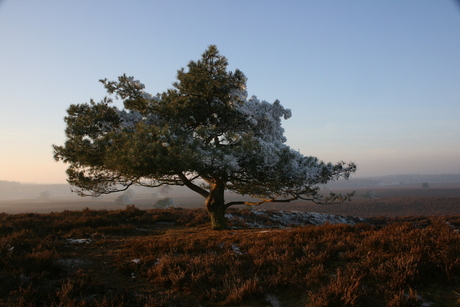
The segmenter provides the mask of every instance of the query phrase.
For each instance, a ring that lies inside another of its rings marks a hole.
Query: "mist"
[[[85,208],[96,209],[124,209],[128,205],[134,205],[142,209],[152,209],[160,201],[167,199],[176,207],[187,208],[202,208],[205,199],[187,188],[179,186],[154,188],[138,187],[130,187],[127,191],[94,197],[88,196],[82,197],[72,191],[72,187],[68,184],[34,184],[0,180],[0,212],[13,214],[27,212],[43,213],[56,212],[67,210],[80,210]],[[428,183],[431,188],[460,188],[460,174],[439,174],[435,175],[429,174],[403,174],[401,175],[393,175],[352,178],[348,180],[333,181],[321,187],[324,191],[346,191],[386,188],[403,189],[421,189],[424,183]],[[227,192],[226,197],[227,201],[234,200],[241,200],[242,196]]]

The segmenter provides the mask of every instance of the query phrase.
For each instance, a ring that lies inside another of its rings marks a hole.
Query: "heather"
[[[357,219],[347,219],[318,223],[313,223],[311,219],[289,225],[280,223],[280,216],[291,215],[277,211],[267,211],[263,214],[245,209],[229,209],[229,229],[218,231],[209,230],[210,220],[205,210],[170,209],[166,210],[140,210],[132,205],[123,210],[86,210],[44,214],[0,214],[0,305],[5,306],[352,306],[455,306],[459,298],[460,256],[460,216]]]

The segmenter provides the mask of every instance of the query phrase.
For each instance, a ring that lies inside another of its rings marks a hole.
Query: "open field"
[[[0,201],[0,306],[275,306],[460,306],[460,184],[432,184],[427,190],[417,185],[359,188],[351,202],[339,205],[317,205],[298,201],[287,204],[270,203],[259,206],[263,213],[240,206],[229,211],[231,230],[217,232],[209,230],[209,220],[203,207],[203,199],[192,194],[174,192],[169,195],[181,209],[151,210],[159,197],[150,193],[136,193],[131,200],[136,207],[117,202],[115,195],[99,198],[13,199]],[[331,217],[308,215],[307,211],[364,218]],[[319,225],[325,221],[351,223],[355,225]],[[306,213],[291,214],[290,209]],[[238,197],[229,195],[227,201]]]
[[[355,190],[355,195],[351,202],[337,205],[319,205],[309,204],[307,205],[303,202],[295,202],[289,205],[291,210],[308,211],[342,215],[349,215],[363,217],[370,217],[383,216],[387,217],[406,216],[429,216],[456,215],[460,214],[460,188],[455,185],[449,185],[448,187],[424,189],[418,188],[400,188],[396,187],[388,188],[382,188],[360,189]],[[270,204],[266,208],[282,210],[282,205]],[[364,197],[369,192],[376,198]]]
[[[302,225],[281,229],[279,216],[290,216],[274,211],[255,212],[245,209],[231,209],[231,229],[223,231],[209,231],[209,221],[205,211],[201,209],[140,210],[132,205],[122,210],[85,210],[43,214],[0,214],[0,306],[19,306],[311,306],[460,306],[460,216],[430,217],[381,218],[362,220],[341,218],[337,220],[352,224],[326,224],[312,227],[312,221],[308,214]],[[259,227],[250,226],[257,221]]]
[[[272,203],[261,205],[257,208],[262,209],[291,210],[307,211],[341,215],[347,215],[363,217],[385,216],[389,217],[418,215],[426,216],[439,215],[460,215],[460,184],[432,184],[430,188],[424,190],[418,185],[410,185],[387,187],[372,187],[355,189],[355,195],[352,202],[338,205],[317,205],[302,201],[298,201],[286,204]],[[127,204],[122,204],[115,201],[118,194],[107,196],[99,198],[80,198],[76,197],[68,198],[47,199],[43,200],[37,199],[26,199],[0,200],[0,212],[11,213],[21,213],[30,212],[41,213],[58,212],[66,210],[81,210],[87,207],[91,209],[124,209]],[[204,199],[196,194],[185,189],[185,192],[171,193],[165,197],[171,197],[179,207],[192,209],[193,208],[203,208]],[[133,204],[142,209],[151,209],[159,198],[149,193],[137,193],[129,204]],[[240,199],[239,197],[231,194],[227,196],[227,201]],[[371,191],[374,198],[363,197]],[[353,190],[333,190],[340,192],[345,192]]]

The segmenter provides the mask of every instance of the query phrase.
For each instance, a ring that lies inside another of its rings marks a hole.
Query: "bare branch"
[[[184,184],[186,186],[193,191],[197,193],[206,198],[208,197],[209,193],[209,192],[200,187],[196,185],[182,173],[177,174]]]
[[[135,181],[131,181],[130,183],[122,184],[123,188],[111,189],[110,190],[106,189],[102,189],[94,190],[96,189],[91,190],[91,193],[85,193],[83,189],[71,189],[72,192],[76,192],[79,196],[86,197],[90,196],[93,197],[98,197],[104,194],[109,194],[126,191],[130,187],[136,183]]]

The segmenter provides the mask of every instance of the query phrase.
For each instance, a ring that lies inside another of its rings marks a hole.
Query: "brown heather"
[[[244,225],[244,221],[234,222],[232,229],[221,231],[208,230],[209,221],[205,210],[172,209],[168,210],[141,210],[129,205],[125,210],[88,210],[43,214],[0,214],[0,306],[220,306],[459,306],[460,278],[460,235],[456,229],[460,224],[460,216],[442,217],[412,217],[393,219],[372,219],[365,223],[352,226],[344,224],[300,227],[288,229],[250,229]],[[248,210],[232,209],[230,213],[248,220],[258,218]],[[72,243],[71,239],[87,239],[81,243]]]

